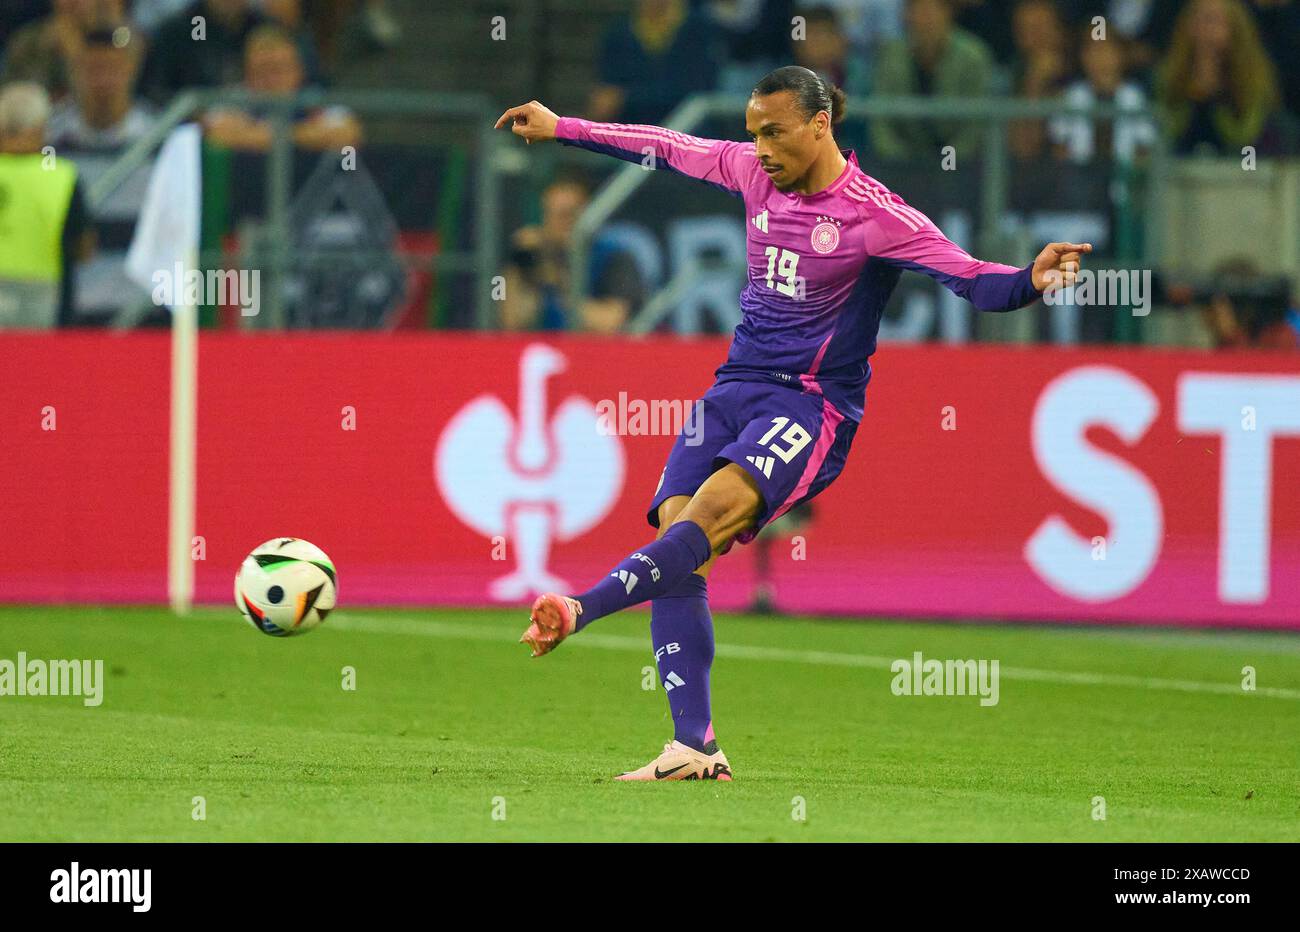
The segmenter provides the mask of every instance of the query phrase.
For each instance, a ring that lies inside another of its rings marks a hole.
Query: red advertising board
[[[1300,358],[1278,354],[1207,354],[1148,350],[886,346],[877,354],[863,423],[842,477],[816,501],[812,521],[772,547],[771,569],[781,607],[801,613],[1300,627]],[[200,601],[228,601],[234,570],[249,549],[272,536],[303,536],[329,551],[339,567],[341,604],[521,604],[536,587],[583,588],[651,534],[643,516],[677,427],[725,354],[724,340],[547,338],[482,335],[328,333],[303,335],[204,334],[200,340],[195,584]],[[0,599],[7,601],[163,601],[166,596],[169,361],[166,334],[64,334],[0,334],[0,472]],[[738,547],[722,560],[709,585],[719,607],[746,605],[756,580],[752,547]]]

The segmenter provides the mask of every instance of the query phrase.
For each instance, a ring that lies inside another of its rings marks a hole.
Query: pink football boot
[[[576,619],[581,613],[581,605],[575,599],[547,592],[536,599],[530,613],[530,625],[521,637],[520,642],[529,644],[533,657],[539,657],[551,651],[576,630]]]

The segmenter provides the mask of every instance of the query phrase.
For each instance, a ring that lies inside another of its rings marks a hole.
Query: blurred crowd
[[[1056,99],[1079,106],[1102,100],[1130,110],[1158,100],[1171,116],[1165,131],[1175,152],[1238,155],[1247,144],[1264,151],[1296,148],[1300,137],[1300,0],[627,0],[627,12],[611,20],[597,51],[585,115],[598,120],[658,123],[689,94],[713,90],[745,92],[769,69],[792,61],[812,68],[857,97],[871,94]],[[146,131],[152,118],[180,88],[238,86],[275,95],[327,84],[341,57],[358,48],[384,49],[400,42],[403,26],[388,0],[0,0],[0,83],[31,82],[46,90],[51,109],[46,135],[49,144],[112,150],[123,147]],[[1158,129],[1142,118],[1100,123],[1066,117],[1020,121],[1011,128],[1010,147],[1017,158],[1053,157],[1074,162],[1135,157],[1152,144]],[[871,122],[864,155],[885,160],[931,156],[944,144],[961,151],[981,131],[977,123],[882,119]],[[360,140],[361,126],[351,114],[335,109],[295,114],[295,140],[301,148],[330,148]],[[209,111],[204,121],[211,138],[235,148],[264,149],[271,137],[265,114],[254,109]]]
[[[153,118],[178,90],[189,88],[239,87],[270,94],[291,94],[305,87],[326,85],[346,34],[359,34],[377,45],[391,44],[400,38],[400,27],[383,0],[0,0],[0,83],[34,83],[46,92],[51,109],[46,142],[57,147],[119,149],[146,132]],[[206,130],[219,141],[236,148],[265,149],[270,137],[264,114],[254,111],[210,111],[205,118]],[[302,147],[322,149],[355,141],[361,130],[350,114],[335,112],[295,113],[296,142]]]
[[[1294,147],[1300,115],[1300,3],[1295,0],[636,0],[633,11],[612,25],[604,40],[587,114],[594,119],[656,123],[689,94],[711,90],[747,91],[771,67],[795,61],[844,87],[851,97],[876,94],[952,97],[1005,96],[1028,99],[1057,99],[1081,106],[1098,100],[1133,110],[1157,100],[1170,112],[1169,143],[1176,153],[1238,154],[1248,144],[1267,151]],[[1019,122],[1012,131],[1013,154],[1085,162],[1096,156],[1128,158],[1150,146],[1157,128],[1142,120],[1118,121],[1095,127],[1085,120],[1067,119]],[[933,155],[943,144],[962,149],[979,130],[976,124],[879,120],[871,127],[870,142],[875,158],[900,159]]]
[[[609,19],[591,62],[584,114],[596,120],[659,123],[688,96],[707,91],[745,93],[771,68],[794,61],[818,72],[859,100],[872,95],[1053,100],[1080,106],[1103,101],[1135,116],[1095,121],[1068,113],[1011,123],[1007,139],[1012,158],[1075,164],[1137,160],[1164,136],[1174,153],[1240,157],[1245,146],[1269,152],[1300,152],[1300,0],[626,0],[626,11]],[[72,272],[101,246],[122,249],[142,189],[88,215],[84,188],[122,150],[145,134],[176,92],[184,88],[240,87],[274,97],[329,85],[340,64],[363,50],[379,54],[403,45],[403,0],[0,0],[0,155],[37,155],[50,146],[77,167],[49,196],[66,200],[66,220],[49,249],[60,254],[54,313],[26,293],[0,287],[0,326],[18,321],[16,307],[41,307],[36,322],[69,322]],[[573,326],[608,332],[622,327],[645,295],[620,251],[598,239],[588,266],[590,300],[581,308],[567,309],[569,230],[590,195],[585,179],[571,175],[552,182],[539,199],[538,222],[515,231],[510,240],[503,325],[514,328]],[[856,124],[862,137],[849,140],[866,160],[908,161],[977,148],[983,130],[978,121],[875,119]],[[230,149],[257,152],[269,148],[273,132],[265,108],[252,105],[209,108],[201,117],[208,140]],[[343,107],[301,108],[292,114],[294,142],[300,149],[326,151],[363,142],[363,124]],[[49,261],[0,245],[0,285],[33,273],[50,276]],[[84,294],[102,285],[103,306],[116,304],[117,259],[86,270]],[[1143,114],[1158,102],[1170,118],[1160,127]]]
[[[344,47],[388,48],[400,40],[401,28],[383,0],[0,0],[0,188],[7,213],[28,217],[25,227],[0,222],[0,324],[34,327],[104,321],[137,293],[125,280],[121,261],[145,192],[140,175],[91,211],[86,189],[126,148],[146,134],[176,92],[188,88],[240,87],[269,96],[290,96],[307,87],[324,87]],[[273,131],[264,106],[208,108],[201,117],[207,139],[228,149],[255,152],[269,149]],[[344,108],[324,107],[296,109],[291,115],[295,145],[303,149],[325,151],[360,142],[361,123]],[[35,159],[48,168],[50,154],[57,154],[59,171],[28,173]],[[60,217],[45,231],[31,217]]]

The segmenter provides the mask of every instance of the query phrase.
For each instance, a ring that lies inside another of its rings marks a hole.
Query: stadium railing
[[[283,281],[292,258],[291,211],[295,195],[296,155],[291,131],[294,114],[310,108],[343,107],[359,115],[369,140],[358,147],[363,157],[370,148],[369,131],[376,122],[389,121],[387,139],[404,139],[405,144],[445,150],[446,158],[429,182],[438,206],[429,212],[438,232],[437,248],[426,271],[437,282],[436,297],[445,303],[455,291],[446,284],[449,277],[469,278],[472,284],[459,290],[473,310],[463,316],[470,325],[487,328],[495,322],[491,284],[499,271],[499,253],[502,242],[500,200],[499,140],[491,127],[498,111],[484,95],[465,93],[430,93],[395,90],[306,91],[291,97],[260,95],[239,89],[192,89],[179,92],[145,135],[135,141],[89,186],[88,197],[92,213],[148,163],[172,129],[214,107],[255,108],[266,115],[273,128],[273,142],[262,160],[262,178],[240,181],[260,185],[262,197],[251,243],[244,250],[245,257],[271,281],[257,327],[282,328],[289,324],[284,289],[274,284]],[[222,262],[224,250],[220,243],[205,243],[200,264],[209,267]],[[430,131],[418,133],[409,125],[417,120]],[[392,209],[400,194],[387,198]],[[459,210],[458,200],[469,206],[468,211]]]

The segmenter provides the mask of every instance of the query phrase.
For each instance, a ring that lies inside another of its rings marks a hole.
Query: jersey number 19
[[[779,250],[774,246],[769,246],[764,250],[767,258],[766,285],[788,296],[799,296],[802,291],[802,281],[797,276],[798,254],[786,249]],[[777,273],[786,280],[774,283],[774,277]]]

